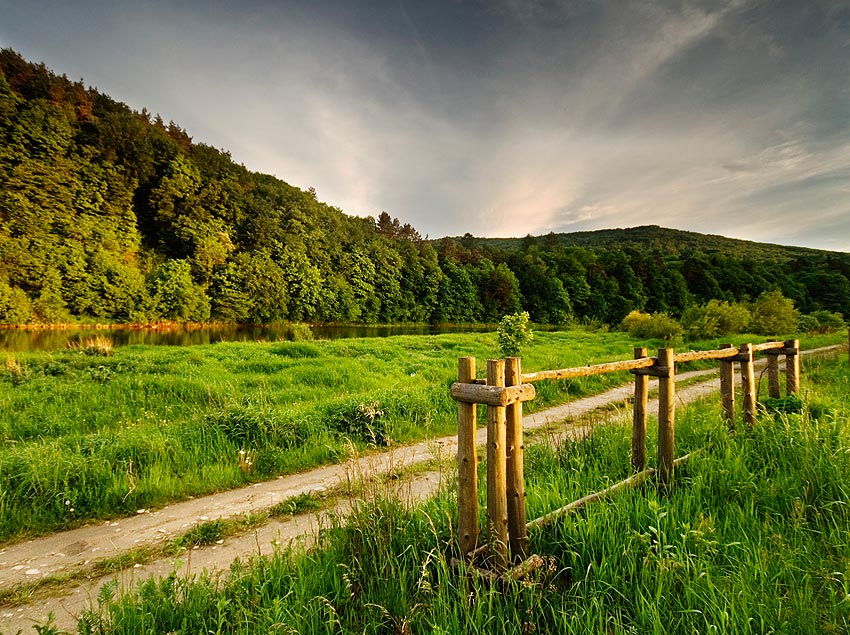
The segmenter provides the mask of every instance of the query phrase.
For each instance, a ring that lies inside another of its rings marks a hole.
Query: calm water
[[[174,327],[166,330],[134,328],[112,328],[108,329],[76,328],[54,330],[46,329],[0,329],[0,350],[13,351],[40,350],[57,350],[65,348],[69,342],[94,335],[102,335],[110,338],[116,346],[140,344],[151,345],[184,346],[198,345],[226,341],[277,341],[294,339],[293,329],[289,326],[251,327],[230,325],[201,328]],[[456,332],[480,332],[493,330],[493,326],[431,326],[427,325],[367,326],[339,326],[318,325],[310,327],[315,339],[326,339],[370,337],[384,337],[396,335],[423,335]]]

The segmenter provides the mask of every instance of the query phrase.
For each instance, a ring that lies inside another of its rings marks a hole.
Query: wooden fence
[[[505,572],[512,559],[522,560],[527,556],[528,528],[547,523],[557,515],[608,494],[608,490],[587,496],[541,518],[526,523],[523,452],[522,403],[536,398],[535,381],[567,379],[629,370],[635,377],[631,458],[636,474],[609,490],[633,484],[655,474],[657,470],[645,469],[648,377],[658,377],[658,480],[662,487],[671,484],[675,466],[688,458],[674,459],[675,433],[675,363],[703,360],[719,360],[723,416],[732,425],[735,420],[735,363],[739,363],[742,389],[743,419],[749,426],[755,422],[757,411],[754,353],[761,352],[767,356],[768,389],[770,397],[780,397],[779,357],[784,355],[786,395],[799,391],[800,359],[799,339],[759,344],[724,345],[721,349],[676,353],[670,348],[659,349],[656,357],[649,357],[645,348],[635,348],[633,359],[589,366],[522,374],[520,359],[487,360],[487,379],[476,379],[475,358],[467,357],[458,359],[458,382],[451,385],[451,395],[458,403],[458,536],[462,555],[471,556],[486,550],[491,554],[493,566],[498,572]],[[479,403],[487,406],[487,522],[486,543],[479,546],[476,427],[476,407]]]

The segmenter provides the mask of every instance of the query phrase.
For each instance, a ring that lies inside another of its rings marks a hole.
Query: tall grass
[[[411,511],[384,500],[362,506],[349,520],[324,528],[314,549],[294,547],[233,565],[227,573],[185,579],[175,575],[145,582],[131,593],[119,594],[113,586],[103,590],[96,608],[80,624],[80,633],[511,633],[695,634],[699,633],[846,633],[850,627],[850,414],[846,360],[810,362],[803,409],[796,413],[762,413],[756,426],[730,432],[719,422],[717,402],[689,408],[679,422],[679,455],[698,446],[707,448],[677,471],[675,486],[663,495],[649,482],[531,534],[531,550],[546,557],[547,565],[528,580],[494,584],[450,564],[458,549],[452,536],[455,496],[450,490]],[[545,512],[627,473],[629,429],[624,424],[597,428],[587,442],[530,448],[526,473],[530,515]]]
[[[459,356],[477,356],[481,377],[486,359],[497,351],[495,333],[392,337],[384,339],[262,343],[227,343],[183,348],[138,346],[112,349],[103,337],[57,353],[19,353],[6,358],[0,377],[0,542],[72,526],[89,519],[114,517],[189,496],[203,494],[344,459],[352,447],[363,452],[370,444],[403,443],[453,432],[456,426],[455,407],[448,394]],[[579,331],[540,333],[524,353],[525,370],[567,367],[628,357],[634,344],[625,333]],[[624,374],[538,384],[539,398],[527,406],[530,411],[630,379]],[[382,412],[379,419],[365,422],[362,415],[367,406]]]

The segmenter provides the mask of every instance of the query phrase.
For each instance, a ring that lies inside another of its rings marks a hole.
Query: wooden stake
[[[490,550],[494,557],[494,568],[500,572],[506,569],[509,561],[508,554],[508,524],[506,474],[506,407],[488,406],[487,453],[487,497],[488,539]],[[488,385],[505,387],[505,360],[487,360],[487,379]]]
[[[458,535],[461,553],[464,555],[474,550],[477,546],[479,530],[478,523],[478,490],[477,467],[478,461],[476,443],[476,405],[458,401]],[[458,359],[458,381],[462,383],[472,383],[475,379],[475,357],[467,357]]]
[[[663,348],[658,351],[658,365],[668,369],[665,377],[659,377],[658,443],[658,466],[660,483],[665,486],[671,483],[673,478],[674,464],[675,422],[675,370],[674,353],[672,348]]]
[[[648,375],[635,374],[635,391],[633,409],[632,454],[632,465],[635,471],[642,471],[645,467],[646,434],[647,418],[648,386]],[[647,348],[634,348],[634,359],[647,358]]]
[[[723,415],[729,427],[734,427],[735,417],[735,377],[734,362],[727,360],[720,360],[720,378]],[[732,344],[723,344],[720,348],[725,349],[733,348]]]
[[[522,402],[517,402],[506,407],[507,471],[507,496],[508,528],[511,556],[514,560],[522,560],[526,558],[528,541],[526,525],[526,516],[524,478],[524,454]],[[505,360],[505,382],[507,386],[518,385],[522,382],[521,361],[519,357],[510,357]]]
[[[743,413],[744,420],[747,425],[750,426],[755,425],[757,412],[756,393],[757,389],[755,379],[752,344],[744,344],[739,347],[739,356],[742,387]]]
[[[768,389],[770,398],[778,398],[781,396],[780,387],[780,375],[779,370],[778,355],[774,354],[768,354],[767,359]]]
[[[785,346],[786,350],[793,349],[794,354],[786,354],[785,360],[786,376],[786,395],[796,394],[799,390],[800,378],[800,351],[799,340],[785,340]]]

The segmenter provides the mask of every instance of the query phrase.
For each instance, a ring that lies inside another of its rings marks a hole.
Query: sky
[[[194,139],[229,151],[236,162],[317,192],[318,198],[354,215],[377,215],[383,210],[432,238],[470,234],[485,237],[525,236],[652,224],[766,242],[850,252],[850,0],[243,0],[129,1],[121,0],[0,0],[0,44],[75,80],[80,79],[139,111],[142,107],[182,126]]]

